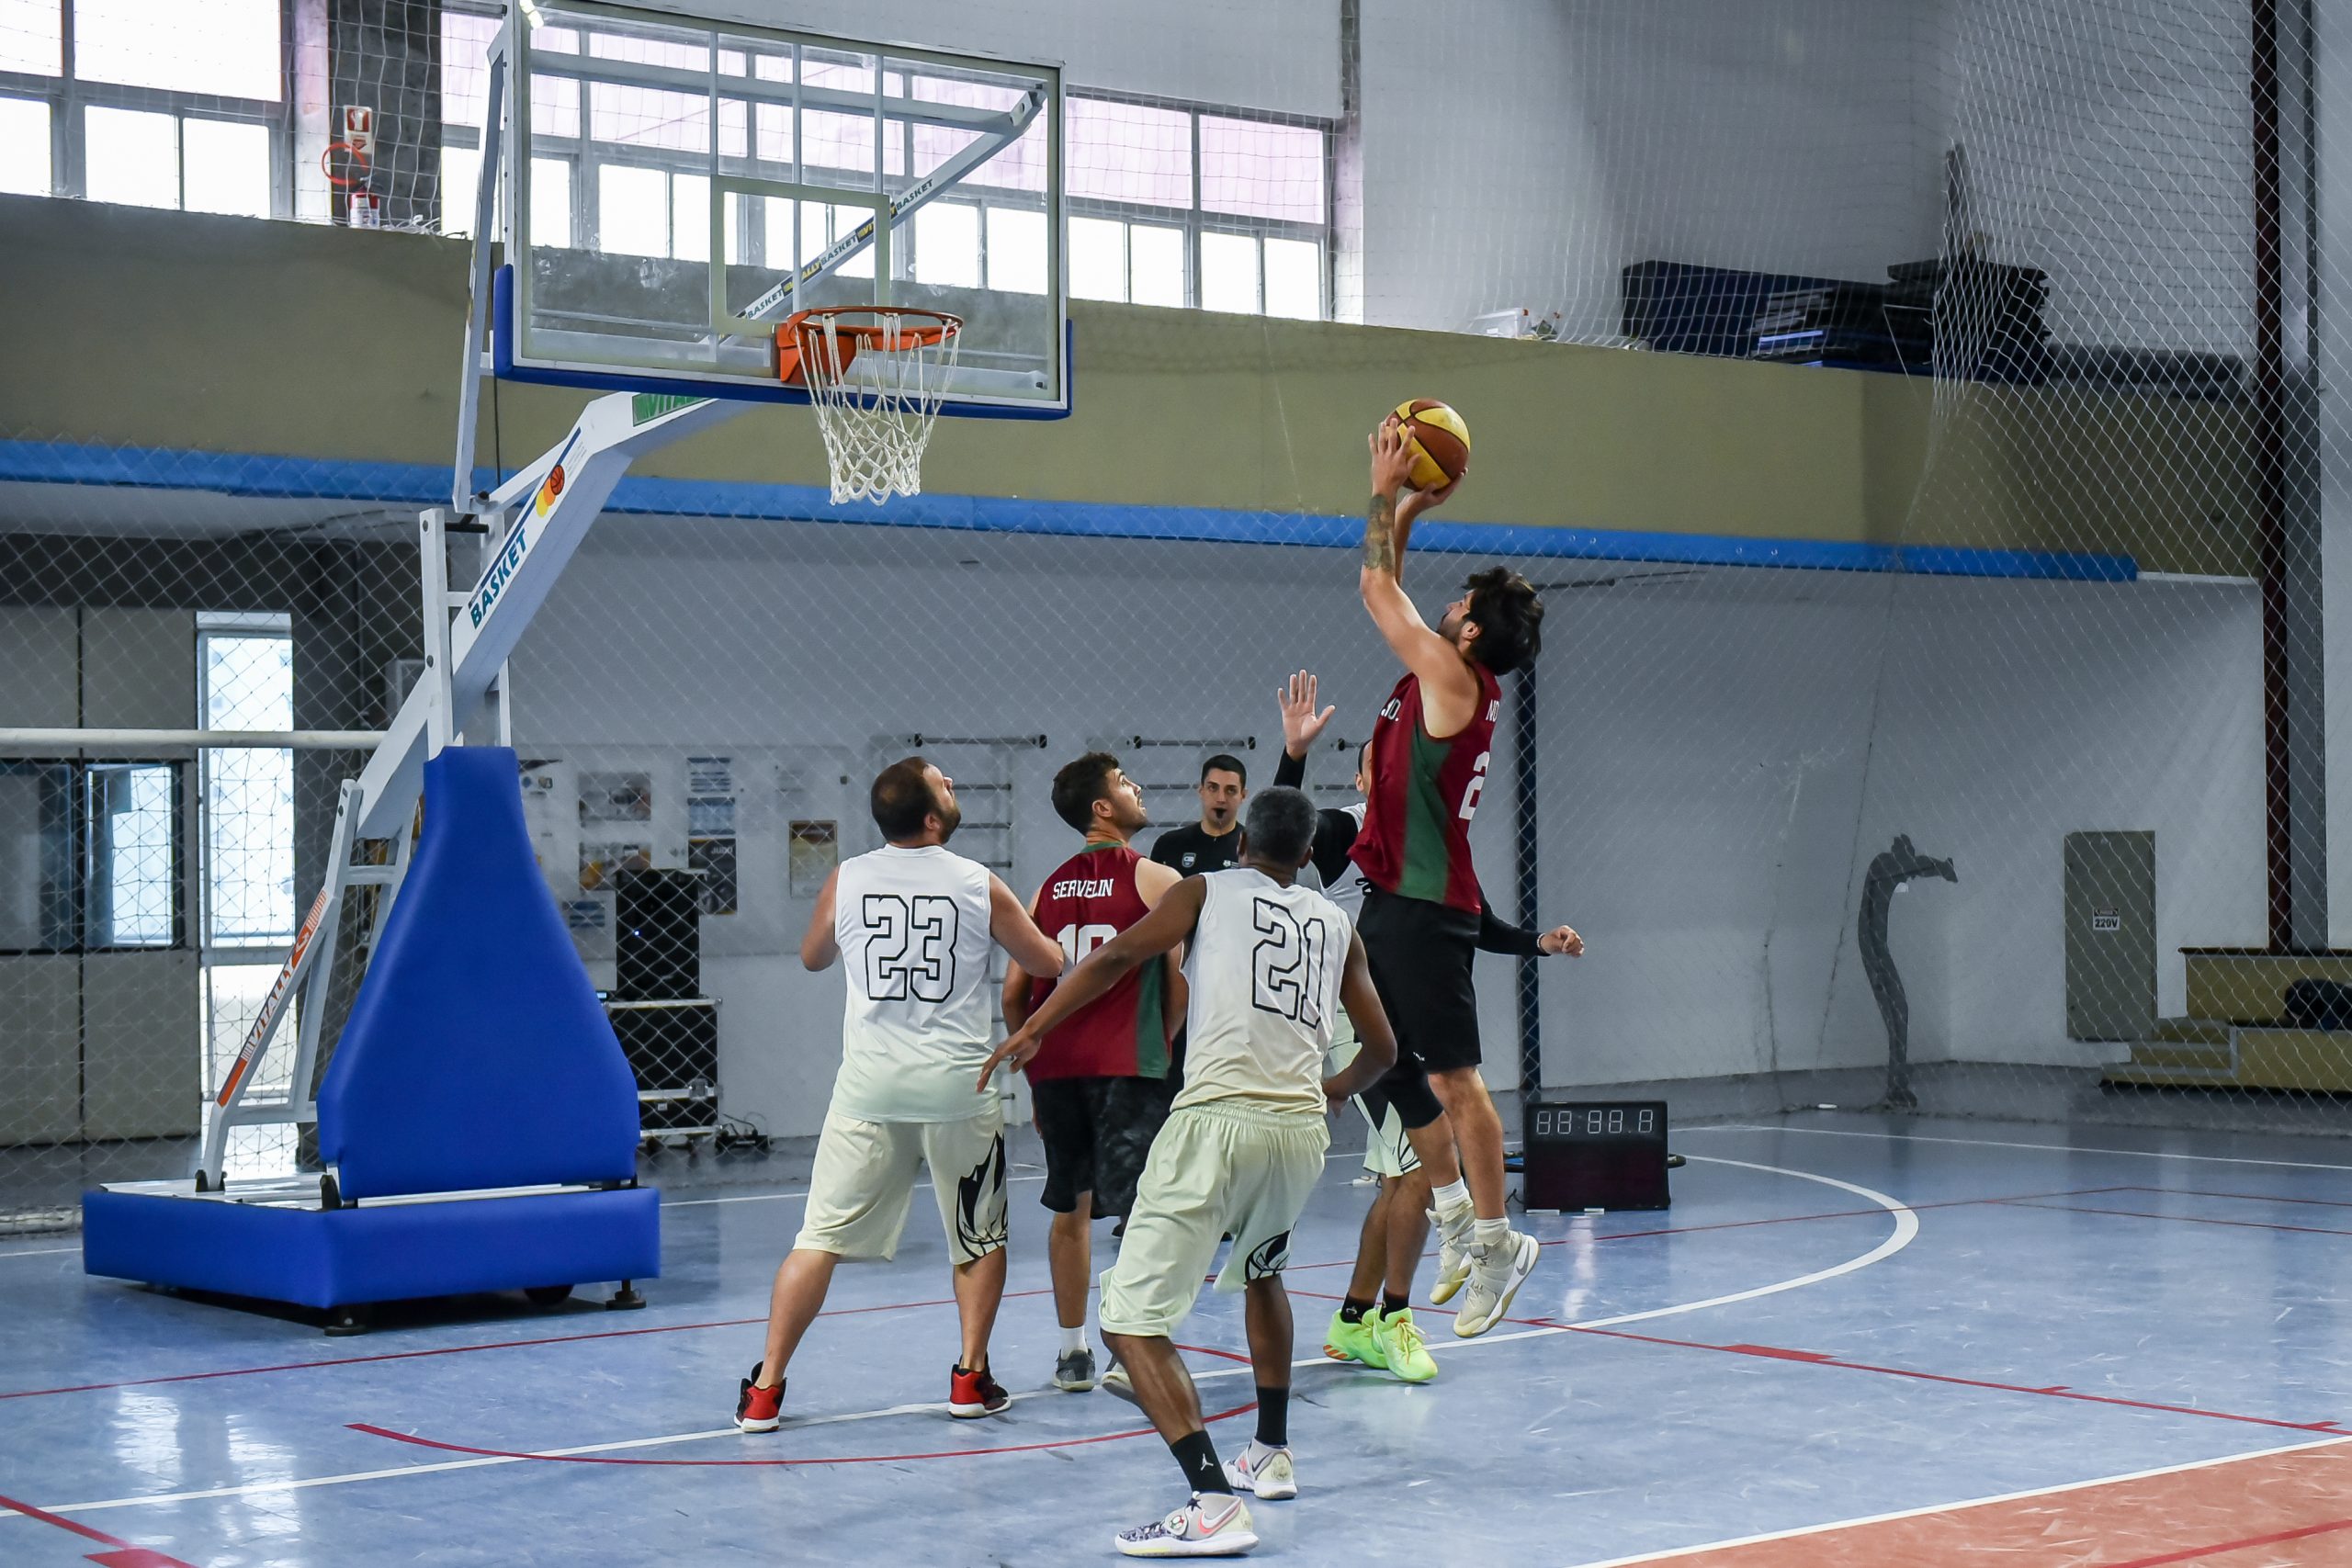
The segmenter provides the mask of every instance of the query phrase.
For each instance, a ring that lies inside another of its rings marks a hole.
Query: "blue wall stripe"
[[[819,521],[1013,534],[1352,547],[1362,536],[1360,519],[1310,513],[926,494],[876,507],[859,502],[837,505],[821,487],[639,477],[623,479],[606,510],[620,513],[703,515],[773,521]],[[1942,576],[2106,581],[2134,581],[2137,563],[2128,556],[1493,525],[1431,519],[1415,528],[1416,543],[1432,549],[1502,557],[1906,573]],[[311,498],[430,505],[447,502],[448,470],[428,465],[37,442],[0,442],[0,480],[200,491],[262,498]],[[487,490],[502,476],[481,469],[476,486]]]

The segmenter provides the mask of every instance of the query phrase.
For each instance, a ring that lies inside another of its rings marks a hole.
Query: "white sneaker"
[[[1114,1544],[1122,1554],[1136,1557],[1193,1557],[1241,1555],[1259,1544],[1249,1512],[1238,1497],[1194,1495],[1188,1504],[1161,1519],[1116,1535]]]
[[[1114,1360],[1099,1380],[1097,1386],[1102,1390],[1131,1403],[1136,1403],[1136,1397],[1130,1378],[1123,1365]]]
[[[1476,1219],[1475,1210],[1464,1206],[1452,1221],[1432,1213],[1430,1216],[1441,1232],[1440,1255],[1430,1300],[1440,1305],[1451,1300],[1467,1280],[1471,1270],[1471,1256]]]
[[[1501,1243],[1473,1253],[1471,1273],[1464,1306],[1458,1311],[1453,1326],[1455,1336],[1466,1338],[1481,1336],[1505,1316],[1517,1292],[1537,1265],[1541,1247],[1532,1236],[1512,1231]]]
[[[1268,1449],[1253,1439],[1239,1457],[1225,1461],[1223,1468],[1228,1483],[1238,1492],[1250,1492],[1261,1500],[1286,1500],[1297,1497],[1298,1490],[1293,1461],[1288,1448]]]

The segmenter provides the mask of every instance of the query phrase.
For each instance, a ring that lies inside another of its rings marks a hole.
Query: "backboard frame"
[[[1074,335],[1069,314],[1063,186],[1063,83],[1060,64],[956,52],[589,0],[510,6],[490,60],[507,108],[504,127],[485,126],[485,143],[497,139],[500,156],[484,160],[482,177],[503,196],[503,256],[493,271],[479,254],[476,272],[491,284],[484,369],[502,379],[606,391],[650,392],[780,404],[808,403],[808,392],[774,379],[772,326],[808,303],[805,288],[863,256],[872,256],[876,303],[920,280],[894,276],[893,244],[916,211],[1045,118],[1046,299],[1055,346],[1034,355],[1024,337],[1018,372],[973,370],[942,406],[944,415],[972,418],[1060,419],[1069,412],[1074,387]],[[582,145],[593,136],[592,88],[610,76],[663,92],[704,91],[709,103],[708,329],[714,357],[728,348],[737,369],[586,351],[582,341],[550,344],[553,331],[534,329],[531,248],[532,113],[529,58],[565,62],[583,83],[576,109]],[[722,166],[756,161],[724,152],[721,102],[743,102],[746,123],[770,103],[797,107],[852,96],[800,80],[808,52],[871,57],[872,96],[854,95],[876,128],[871,189],[808,182],[801,160],[800,120],[793,123],[788,181]],[[729,204],[747,197],[864,209],[872,216],[795,268],[741,314],[729,311],[723,281],[732,260],[727,229]],[[582,44],[598,17],[654,30],[681,29],[707,37],[711,66],[697,73],[577,51],[532,57],[527,11],[557,28],[582,25]],[[1033,81],[1008,111],[917,97],[911,67],[935,66],[945,79],[998,73]],[[910,157],[894,174],[878,133],[890,127],[928,123],[982,134],[918,178]],[[720,75],[729,39],[790,52],[789,81],[739,69]],[[756,377],[741,367],[763,355],[764,367]],[[478,253],[487,248],[486,225],[476,225]],[[1018,382],[1035,375],[1046,378],[1035,391]],[[911,296],[896,301],[912,307],[931,301]],[[996,377],[1010,389],[1000,393],[986,383]]]

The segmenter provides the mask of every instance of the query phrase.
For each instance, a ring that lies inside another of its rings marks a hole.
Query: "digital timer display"
[[[1537,1105],[1531,1108],[1529,1132],[1532,1139],[1619,1136],[1662,1136],[1664,1129],[1664,1106],[1648,1102],[1604,1105],[1556,1106]]]
[[[1589,1209],[1661,1209],[1670,1206],[1668,1180],[1668,1106],[1662,1101],[1575,1102],[1530,1102],[1524,1109],[1523,1203],[1528,1209],[1579,1212]]]

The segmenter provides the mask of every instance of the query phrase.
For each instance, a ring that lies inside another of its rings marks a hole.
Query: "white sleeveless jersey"
[[[1325,1112],[1321,1065],[1340,1018],[1340,982],[1352,933],[1349,919],[1325,894],[1297,883],[1284,886],[1254,868],[1238,867],[1204,875],[1204,901],[1185,957],[1190,996],[1184,1079],[1175,1107],[1235,1102],[1251,1109],[1318,1117]]]
[[[881,1122],[956,1122],[992,1108],[995,1097],[976,1092],[977,1078],[990,1051],[993,1021],[988,978],[991,913],[989,868],[938,846],[912,849],[887,846],[842,863],[836,882],[835,932],[846,981],[842,1056],[831,1109],[849,1117]]]

